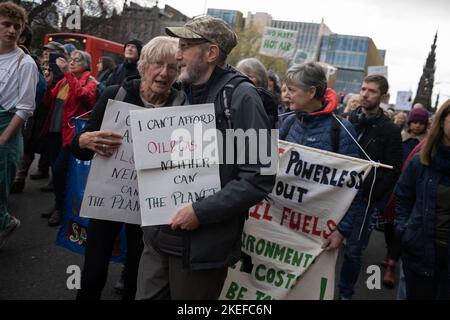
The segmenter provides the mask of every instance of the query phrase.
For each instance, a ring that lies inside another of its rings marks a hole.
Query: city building
[[[367,74],[367,70],[369,66],[383,66],[384,60],[380,54],[380,52],[376,47],[372,39],[368,37],[334,34],[322,36],[320,50],[319,61],[325,62],[338,68],[336,81],[334,89],[339,93],[352,93],[359,92],[361,87],[362,81]]]
[[[81,23],[81,30],[66,30],[62,27],[62,31],[71,32],[78,32],[95,36],[121,43],[123,43],[130,39],[135,38],[140,40],[145,43],[157,36],[161,35],[165,35],[165,27],[183,26],[190,18],[166,4],[164,8],[160,8],[156,5],[152,7],[143,7],[131,2],[129,5],[124,4],[123,11],[118,15],[115,10],[113,14],[110,18],[103,17],[94,17],[83,15]],[[63,26],[66,25],[63,19]]]
[[[272,21],[272,17],[270,14],[261,12],[257,12],[254,14],[250,12],[249,11],[245,20],[245,24],[244,29],[254,28],[262,34],[265,26],[271,26]]]
[[[207,16],[208,15],[215,17],[220,18],[226,22],[234,29],[238,31],[242,30],[244,26],[244,22],[243,13],[239,11],[233,10],[222,9],[208,8],[207,12]]]
[[[386,54],[386,50],[382,49],[380,49],[379,52],[380,56],[382,60],[383,65],[385,62]]]

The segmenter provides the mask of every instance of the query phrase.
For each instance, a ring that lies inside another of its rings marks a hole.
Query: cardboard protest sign
[[[261,203],[250,209],[242,237],[242,251],[250,258],[241,260],[234,268],[230,268],[221,297],[227,299],[332,299],[334,294],[334,275],[337,252],[324,252],[321,247],[331,234],[345,214],[371,168],[370,162],[285,142],[279,140],[280,156],[276,183],[270,195],[270,200]]]
[[[167,224],[177,211],[188,204],[196,202],[198,199],[207,197],[214,194],[220,190],[220,181],[218,178],[218,165],[200,165],[186,166],[186,168],[160,169],[139,170],[138,174],[139,186],[141,197],[141,205],[142,225],[158,225]]]
[[[196,105],[176,107],[169,107],[143,110],[130,112],[133,137],[133,143],[136,162],[136,170],[160,168],[162,163],[170,164],[170,163],[184,160],[201,159],[205,156],[209,158],[209,163],[218,163],[218,154],[213,155],[210,151],[212,149],[217,150],[217,141],[215,129],[215,113],[213,104],[205,104],[201,105]]]
[[[133,144],[138,174],[139,195],[142,221],[142,226],[167,224],[179,209],[202,198],[212,195],[220,190],[220,184],[214,104],[201,105],[161,108],[138,111],[131,111],[131,124],[133,135]]]
[[[140,211],[139,196],[137,178],[137,172],[135,168],[130,123],[130,110],[143,109],[141,107],[119,101],[109,100],[102,123],[101,130],[110,130],[119,133],[123,136],[122,144],[119,148],[115,150],[113,156],[109,158],[98,156],[94,157],[89,175],[83,200],[80,215],[85,217],[136,224],[140,224]]]
[[[293,58],[297,48],[297,41],[298,31],[289,30],[269,27],[265,27],[264,30],[259,53],[263,55],[275,57],[280,57],[288,59],[292,59]]]

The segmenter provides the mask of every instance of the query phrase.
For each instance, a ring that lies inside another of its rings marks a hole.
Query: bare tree
[[[40,5],[36,6],[33,8],[31,10],[28,14],[28,18],[30,22],[34,20],[35,18],[36,17],[45,11],[50,9],[58,0],[44,0]]]

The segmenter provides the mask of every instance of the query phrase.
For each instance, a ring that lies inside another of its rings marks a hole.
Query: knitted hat
[[[72,44],[65,44],[63,45],[65,49],[65,51],[68,52],[66,53],[70,55],[75,49],[76,51],[76,47]]]
[[[423,124],[428,125],[429,114],[428,111],[422,108],[414,108],[416,109],[412,109],[408,117],[407,124],[411,123],[412,122],[419,122]]]
[[[128,41],[124,44],[124,50],[125,50],[127,45],[130,44],[131,44],[135,45],[138,51],[138,56],[140,57],[141,52],[143,45],[141,41],[137,39],[133,39]]]

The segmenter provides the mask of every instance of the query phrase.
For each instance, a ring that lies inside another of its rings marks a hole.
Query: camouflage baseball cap
[[[62,52],[65,52],[65,48],[64,47],[61,43],[54,41],[50,41],[49,43],[43,46],[45,48],[51,50],[58,50]]]
[[[186,39],[205,39],[210,42],[215,44],[228,55],[237,44],[237,37],[235,33],[227,23],[221,19],[209,16],[201,16],[196,18],[195,18],[188,22],[182,27],[168,27],[164,29],[169,36]]]

